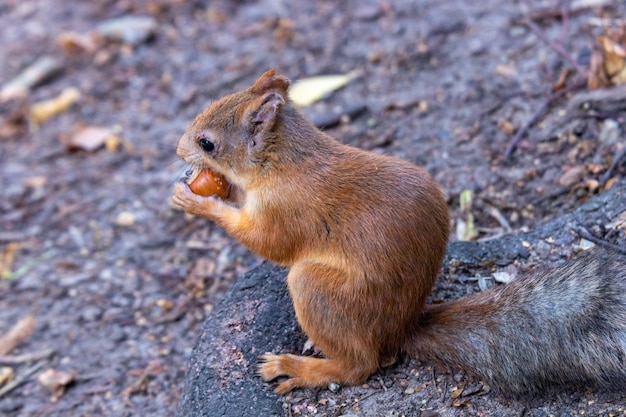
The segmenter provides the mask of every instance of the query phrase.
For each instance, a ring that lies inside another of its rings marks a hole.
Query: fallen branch
[[[0,398],[17,388],[28,381],[31,376],[37,372],[44,366],[45,362],[40,362],[29,368],[17,377],[11,382],[0,388]]]
[[[616,154],[609,168],[601,178],[600,185],[602,188],[606,184],[611,177],[614,171],[620,162],[626,155],[626,146],[616,153]]]
[[[0,365],[15,365],[28,362],[32,362],[40,360],[51,356],[56,352],[52,349],[49,349],[38,352],[31,353],[25,354],[12,356],[0,355]]]
[[[576,228],[571,229],[582,238],[600,246],[606,247],[619,252],[620,253],[626,254],[626,248],[613,244],[595,236],[586,228],[586,227],[583,226]]]
[[[536,23],[528,19],[525,19],[521,22],[527,27],[544,43],[553,50],[566,61],[576,69],[577,73],[587,79],[588,75],[587,69],[583,67],[568,53],[564,50],[562,46],[551,41],[539,27]]]
[[[535,112],[531,117],[516,133],[509,143],[505,151],[503,156],[505,160],[509,159],[516,147],[518,143],[525,134],[543,115],[553,103],[568,93],[586,85],[586,80],[581,80],[568,87],[562,89],[550,95],[550,96]]]

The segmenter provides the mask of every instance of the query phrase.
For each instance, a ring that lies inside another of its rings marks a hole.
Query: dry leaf
[[[58,114],[66,111],[75,103],[80,99],[80,92],[77,88],[71,87],[65,89],[56,97],[52,99],[33,104],[30,110],[30,121],[35,125],[40,125],[52,117]]]
[[[15,242],[10,242],[5,248],[3,253],[0,253],[0,279],[7,279],[11,277],[12,271],[12,267],[15,256],[15,254],[19,248],[19,243]]]
[[[155,34],[159,26],[158,22],[154,18],[147,16],[125,16],[105,21],[96,27],[94,34],[108,40],[112,40],[121,41],[132,46],[138,45],[146,41]]]
[[[463,388],[455,387],[451,392],[451,397],[454,399],[459,398],[463,392]]]
[[[509,121],[504,119],[500,119],[497,123],[497,126],[500,131],[508,136],[512,136],[515,132],[515,128],[513,124]]]
[[[85,34],[74,32],[63,32],[57,36],[57,43],[66,51],[71,52],[84,51],[88,53],[94,53],[97,49],[97,43],[94,36],[91,33]]]
[[[52,401],[56,401],[59,397],[63,395],[67,385],[74,381],[76,374],[75,372],[67,372],[59,371],[51,368],[39,374],[38,379],[39,383],[49,389],[52,393]]]
[[[131,385],[125,388],[121,393],[122,397],[127,398],[134,394],[145,391],[147,387],[149,377],[157,376],[162,373],[164,369],[162,364],[157,360],[153,360],[142,370],[139,373],[139,378]],[[128,372],[133,375],[132,371]]]
[[[87,151],[94,151],[104,146],[109,139],[113,136],[115,136],[110,129],[102,127],[93,126],[89,126],[80,129],[74,134],[70,138],[67,145],[70,150],[75,150],[79,149]]]
[[[35,318],[31,316],[26,316],[17,322],[4,336],[0,337],[0,355],[5,355],[9,353],[20,343],[31,336],[37,323]]]
[[[581,181],[584,176],[586,172],[586,168],[582,165],[578,165],[571,168],[566,171],[559,179],[559,184],[565,187],[569,187]]]
[[[621,27],[613,30],[607,29],[606,34],[596,38],[596,47],[592,54],[590,65],[590,69],[588,83],[590,89],[604,88],[613,85],[626,84],[626,25],[624,22]]]
[[[495,72],[499,75],[503,76],[506,78],[513,78],[517,76],[517,71],[516,67],[512,64],[500,64],[495,67]]]
[[[344,75],[331,75],[319,76],[298,80],[292,86],[289,91],[289,96],[294,103],[301,106],[307,106],[319,100],[326,95],[344,86],[359,75],[359,71],[353,71]]]
[[[14,376],[13,368],[9,367],[3,367],[1,368],[0,369],[0,386],[4,385],[12,381]]]
[[[618,177],[612,177],[605,183],[604,188],[605,191],[610,189],[611,187],[617,183],[618,179]]]

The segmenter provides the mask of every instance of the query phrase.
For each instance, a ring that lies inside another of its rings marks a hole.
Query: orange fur
[[[367,152],[341,144],[311,125],[286,98],[288,80],[268,70],[250,89],[220,99],[197,117],[178,144],[178,155],[198,168],[208,167],[224,176],[238,191],[239,197],[235,202],[193,195],[184,183],[177,184],[173,201],[189,212],[211,218],[242,243],[268,259],[291,267],[288,283],[297,317],[303,329],[328,359],[306,358],[289,355],[266,355],[259,373],[267,380],[283,375],[290,377],[276,389],[280,394],[297,387],[321,386],[333,382],[345,384],[360,384],[383,363],[400,352],[417,327],[417,319],[439,270],[447,242],[449,223],[446,203],[438,186],[426,171],[399,159]],[[199,137],[211,139],[215,144],[215,150],[208,154],[197,145]]]
[[[626,386],[626,272],[624,257],[614,252],[593,252],[555,270],[536,272],[505,286],[457,301],[424,308],[424,303],[437,275],[445,251],[449,228],[446,201],[434,180],[422,169],[398,159],[363,151],[343,145],[314,127],[287,99],[289,80],[272,70],[262,75],[250,88],[217,100],[196,118],[179,141],[176,153],[197,169],[209,168],[225,176],[231,187],[228,200],[194,195],[185,182],[177,183],[173,201],[188,212],[213,219],[240,242],[268,259],[291,267],[287,280],[299,324],[325,355],[324,359],[287,355],[265,354],[258,372],[267,381],[286,375],[275,391],[282,394],[299,387],[319,387],[332,382],[351,385],[359,383],[402,350],[477,374],[494,388],[514,393],[538,390],[554,383],[571,382],[620,389]]]
[[[287,282],[300,326],[325,354],[325,359],[286,355],[264,354],[258,373],[267,381],[286,375],[275,391],[282,394],[299,387],[318,387],[332,382],[351,385],[364,382],[369,375],[403,350],[476,373],[493,387],[515,393],[540,389],[551,383],[573,382],[618,388],[626,385],[626,269],[623,255],[597,252],[580,258],[568,266],[545,273],[538,272],[507,285],[466,299],[425,308],[424,304],[440,268],[450,228],[446,203],[437,185],[426,171],[402,160],[359,150],[342,144],[317,129],[287,100],[288,80],[272,70],[262,75],[251,88],[219,99],[198,116],[178,142],[177,154],[198,169],[209,168],[223,175],[232,186],[228,200],[195,195],[184,182],[177,183],[172,201],[191,213],[210,218],[250,249],[273,261],[290,266]]]

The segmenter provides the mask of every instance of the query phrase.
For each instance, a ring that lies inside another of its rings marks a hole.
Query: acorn
[[[207,168],[201,170],[193,181],[189,185],[191,191],[195,194],[207,197],[215,195],[223,199],[228,197],[230,189],[230,185],[227,181],[224,176],[209,169]]]

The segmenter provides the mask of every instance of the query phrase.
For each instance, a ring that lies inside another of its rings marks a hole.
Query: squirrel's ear
[[[257,126],[262,125],[269,125],[274,121],[281,106],[285,104],[285,100],[283,96],[276,92],[270,92],[264,95],[257,108],[250,114],[252,124]]]
[[[285,101],[287,97],[287,92],[290,85],[290,80],[286,77],[277,73],[275,69],[270,69],[259,77],[250,89],[254,93],[262,95],[272,92],[279,93]]]
[[[249,113],[246,117],[249,128],[252,134],[250,142],[252,149],[256,149],[263,146],[266,132],[274,126],[278,114],[281,108],[287,101],[287,93],[289,86],[289,81],[286,77],[276,74],[276,70],[272,69],[264,73],[249,90],[252,94],[261,96],[253,99],[249,106]]]

